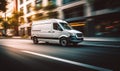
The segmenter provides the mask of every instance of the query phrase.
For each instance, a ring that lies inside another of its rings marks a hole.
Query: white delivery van
[[[43,41],[49,43],[58,43],[63,46],[66,46],[71,43],[75,45],[78,45],[76,44],[83,41],[83,36],[82,32],[75,30],[65,21],[58,19],[50,19],[46,20],[35,21],[32,23],[31,34],[31,39],[32,39],[34,44],[36,44],[40,41]]]

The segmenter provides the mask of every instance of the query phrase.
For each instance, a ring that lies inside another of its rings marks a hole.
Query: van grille
[[[77,37],[82,37],[82,34],[81,33],[77,33]]]

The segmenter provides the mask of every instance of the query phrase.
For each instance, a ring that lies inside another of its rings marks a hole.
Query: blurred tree
[[[3,36],[6,36],[6,32],[9,27],[9,25],[7,21],[3,21],[2,24],[3,29],[4,27],[4,31]]]
[[[19,23],[22,23],[20,24],[25,23],[24,17],[20,16],[19,19]]]
[[[6,11],[6,9],[7,1],[5,0],[0,0],[0,10],[4,12]]]
[[[0,22],[4,21],[3,20],[3,19],[0,15]]]
[[[19,19],[22,15],[23,17],[23,12],[19,11],[21,12],[14,12],[12,13],[12,17],[10,17],[9,16],[8,21],[10,25],[9,24],[10,28],[11,28],[15,30],[15,32],[16,30],[15,35],[18,35],[18,31],[19,21],[20,23]]]
[[[0,15],[0,24],[1,22],[0,26],[3,27],[4,31],[3,33],[2,31],[3,36],[6,36],[6,31],[9,27],[9,25],[7,21],[4,21],[4,17],[3,19]]]
[[[6,31],[9,27],[9,25],[7,21],[3,21],[5,20],[1,17],[0,16],[0,21],[2,24],[1,25],[4,29],[4,31],[3,35],[6,36]],[[6,10],[7,0],[0,0],[0,11],[5,12],[7,11]],[[5,19],[6,17],[6,13],[5,14]]]

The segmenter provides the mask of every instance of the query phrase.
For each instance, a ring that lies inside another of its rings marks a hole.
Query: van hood
[[[73,29],[71,30],[66,30],[67,32],[72,33],[83,33],[81,32]]]

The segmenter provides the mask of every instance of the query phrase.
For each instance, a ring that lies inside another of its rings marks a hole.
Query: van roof
[[[59,19],[45,19],[47,20],[43,20],[33,21],[33,24],[43,23],[48,22],[66,22],[66,21]]]

